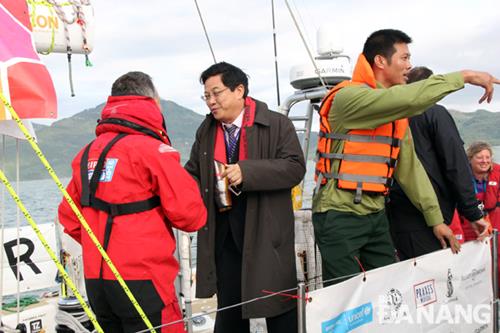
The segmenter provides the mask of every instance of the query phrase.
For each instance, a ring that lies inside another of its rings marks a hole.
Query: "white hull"
[[[56,333],[55,326],[56,326],[55,317],[57,310],[57,305],[58,297],[57,297],[42,298],[40,302],[29,306],[19,313],[19,324],[20,323],[25,325],[27,333]],[[1,311],[1,317],[2,323],[7,326],[13,328],[17,327],[18,320],[17,318],[18,314],[5,311]]]

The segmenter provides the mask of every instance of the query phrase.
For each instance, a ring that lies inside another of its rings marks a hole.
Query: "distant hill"
[[[85,110],[70,117],[55,122],[49,126],[35,124],[39,145],[59,177],[69,177],[71,173],[70,166],[71,161],[79,149],[95,137],[94,132],[97,120],[104,105],[104,103],[93,108]],[[175,148],[180,151],[183,162],[187,161],[196,131],[204,116],[170,101],[161,101],[167,123],[169,135]],[[484,140],[495,146],[500,146],[500,112],[495,113],[482,110],[470,113],[465,113],[454,110],[450,111],[456,122],[457,126],[466,145],[476,140]],[[28,143],[21,141],[20,146],[20,157],[21,165],[20,169],[21,179],[37,179],[49,177]],[[8,177],[13,179],[15,174],[15,147],[14,140],[7,139],[7,160],[6,172]],[[317,132],[312,132],[309,150],[309,159],[314,159],[317,140]]]
[[[491,112],[484,110],[479,110],[469,113],[460,112],[455,110],[450,110],[450,112],[454,118],[463,140],[467,145],[475,141],[485,141],[494,146],[500,146],[500,112]]]
[[[104,104],[100,104],[94,108],[87,109],[71,117],[59,120],[48,126],[35,124],[39,146],[59,177],[69,177],[71,173],[70,164],[73,158],[84,145],[95,138],[95,128]],[[188,158],[196,131],[204,116],[170,101],[162,100],[161,104],[166,121],[168,133],[174,147],[180,151],[183,162]],[[20,169],[21,179],[27,180],[32,179],[48,178],[49,176],[27,142],[21,141],[20,145],[21,165]],[[7,161],[6,172],[10,179],[15,176],[15,145],[12,140],[7,140]]]

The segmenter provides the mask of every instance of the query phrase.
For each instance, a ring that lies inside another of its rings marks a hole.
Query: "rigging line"
[[[281,103],[280,102],[279,78],[277,48],[276,28],[275,21],[275,15],[274,0],[271,0],[272,18],[273,33],[273,37],[275,68],[275,78],[276,82],[277,98],[277,106],[279,107]]]
[[[201,317],[215,313],[227,310],[257,301],[269,298],[275,296],[284,296],[280,294],[291,292],[289,291],[298,290],[298,287],[287,289],[276,292],[273,292],[267,295],[248,300],[243,302],[231,305],[225,307],[210,311],[204,312],[203,313],[189,318],[185,318],[160,325],[154,327],[155,329],[170,326],[179,323],[192,320],[195,318]],[[146,329],[146,330],[137,331],[134,333],[144,333],[150,331]]]
[[[56,13],[58,17],[63,23],[64,33],[66,44],[67,54],[68,72],[68,76],[70,88],[71,97],[75,97],[74,88],[72,70],[72,52],[70,36],[68,26],[76,22],[79,18],[78,14],[75,10],[74,3],[70,1],[69,5],[71,5],[74,11],[74,16],[70,19],[67,18],[66,14],[63,10],[60,4],[55,0],[47,0],[47,4],[53,8],[54,8]]]
[[[305,5],[301,4],[301,10],[298,9],[300,5],[297,5],[297,1],[292,1],[299,18],[299,20],[303,27],[307,36],[311,36],[308,31],[307,26],[311,23],[315,31],[319,30],[316,24],[316,21],[310,19],[311,15],[307,9],[307,5]],[[304,24],[304,19],[301,13],[301,12],[305,11],[307,15],[308,21],[308,25]]]
[[[16,276],[17,290],[16,288],[17,294],[17,309],[16,322],[19,323],[20,321],[20,210],[18,206],[16,208],[16,214],[17,236],[17,240],[16,247],[17,245],[16,253],[17,257],[16,262]],[[16,188],[17,193],[20,193],[20,153],[19,142],[20,140],[16,138],[16,184],[17,190]]]
[[[304,35],[304,39],[307,41],[308,45],[311,45],[311,42],[309,38],[310,35],[306,25],[304,23],[303,16],[302,18],[301,11],[298,7],[299,7],[296,2],[297,1],[291,0],[291,7],[294,11],[296,13],[297,21],[299,25],[303,29]]]
[[[317,282],[311,282],[306,284],[306,288],[307,287],[314,285],[323,284],[330,282],[333,282],[337,280],[342,280],[357,276],[364,273],[361,272],[351,274],[342,276],[330,279]],[[322,275],[319,275],[315,277],[313,278],[315,279],[321,276]]]
[[[243,302],[231,305],[225,307],[210,311],[205,312],[192,317],[188,317],[153,327],[157,329],[170,326],[179,323],[193,320],[194,318],[206,316],[215,313],[227,310],[247,304],[275,296],[284,296],[281,294],[287,293],[294,290],[298,290],[298,286],[293,288],[291,288],[275,292],[271,292],[270,294],[263,296],[251,299]],[[362,273],[355,273],[352,274],[334,278],[320,282],[312,282],[305,285],[310,286],[319,284],[353,277],[358,275]],[[148,329],[137,331],[134,333],[145,333],[151,331]],[[318,275],[313,278],[319,277]]]
[[[289,4],[288,0],[285,0],[286,5],[293,20],[299,34],[303,42],[310,59],[314,67],[318,77],[323,87],[327,89],[327,87],[322,76],[321,75],[319,70],[313,57],[309,47],[299,26],[298,25],[297,21]]]
[[[211,42],[209,38],[207,30],[201,13],[200,9],[198,5],[197,0],[194,0],[197,11],[203,28],[205,36],[207,40],[214,62],[214,63],[218,63],[217,62]]]

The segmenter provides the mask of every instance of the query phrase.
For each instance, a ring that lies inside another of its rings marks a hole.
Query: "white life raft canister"
[[[93,8],[88,0],[53,0],[51,1],[28,1],[31,23],[37,52],[42,53],[67,53],[69,45],[71,53],[89,54],[93,48],[95,18]],[[65,25],[67,29],[65,32]]]

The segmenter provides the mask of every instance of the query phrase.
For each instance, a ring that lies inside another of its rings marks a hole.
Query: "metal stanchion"
[[[298,333],[306,333],[306,301],[307,303],[306,296],[306,290],[305,283],[301,281],[298,285],[298,295],[299,297],[297,298],[298,304],[297,308],[298,312]]]
[[[493,228],[492,247],[492,256],[493,284],[493,293],[494,297],[493,308],[493,332],[497,333],[499,325],[498,321],[499,317],[498,310],[499,309],[498,304],[498,246],[498,230]]]
[[[186,308],[185,309],[185,318],[191,318],[193,317],[192,310],[192,303],[190,299],[185,301]],[[193,322],[192,320],[188,320],[186,324],[188,333],[193,333]]]

